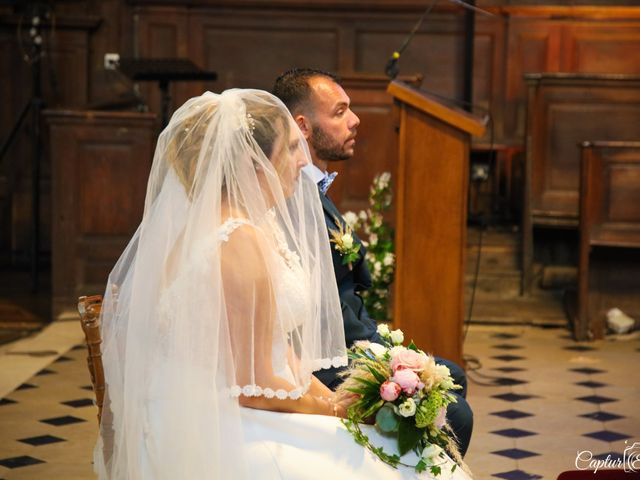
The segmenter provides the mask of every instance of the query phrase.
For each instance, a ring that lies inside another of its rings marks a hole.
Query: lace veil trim
[[[241,386],[235,385],[228,389],[230,397],[239,397],[241,394],[245,396],[263,396],[267,398],[276,398],[283,400],[288,398],[295,400],[300,399],[308,390],[310,383],[308,383],[303,387],[289,391],[282,389],[275,390],[270,388],[264,388],[254,384]],[[313,363],[314,371],[336,367],[340,367],[347,366],[348,362],[347,357],[345,356],[317,360]]]

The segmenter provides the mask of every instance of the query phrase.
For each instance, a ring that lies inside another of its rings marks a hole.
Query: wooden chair
[[[640,314],[640,142],[599,142],[584,142],[581,146],[581,166],[579,230],[580,234],[577,301],[577,314],[574,320],[574,334],[577,340],[586,340],[602,338],[605,332],[605,312],[617,306],[633,316]]]
[[[88,350],[87,362],[89,371],[98,409],[98,424],[101,420],[103,407],[105,388],[105,381],[102,357],[101,345],[102,341],[100,329],[100,315],[102,304],[102,295],[95,295],[93,296],[81,296],[78,300],[78,310],[80,314],[80,320]]]

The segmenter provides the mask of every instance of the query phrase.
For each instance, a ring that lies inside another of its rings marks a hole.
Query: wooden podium
[[[407,340],[413,339],[420,348],[439,356],[461,363],[464,308],[464,284],[470,139],[471,135],[480,136],[485,132],[484,121],[457,108],[448,106],[426,93],[394,80],[386,90],[395,98],[399,156],[395,195],[396,213],[396,274],[394,286],[394,326],[403,329]]]

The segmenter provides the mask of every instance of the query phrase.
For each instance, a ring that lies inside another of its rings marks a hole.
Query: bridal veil
[[[243,457],[238,395],[297,399],[306,392],[313,371],[347,363],[343,327],[323,214],[316,186],[299,169],[300,163],[311,162],[306,143],[283,103],[264,91],[233,89],[219,95],[208,92],[190,100],[180,107],[159,137],[148,182],[143,219],[109,277],[102,312],[103,358],[107,386],[101,432],[94,456],[95,468],[101,478],[126,479],[167,479],[242,478]],[[292,290],[282,282],[283,266],[297,269],[299,281]],[[274,375],[277,366],[286,366],[287,378]],[[287,302],[288,296],[303,296],[302,300]]]

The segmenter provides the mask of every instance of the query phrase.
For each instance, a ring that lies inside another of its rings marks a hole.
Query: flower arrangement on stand
[[[406,347],[402,346],[404,336],[401,330],[390,331],[386,324],[379,324],[378,331],[386,345],[364,341],[358,342],[348,351],[351,363],[344,382],[338,389],[338,400],[346,404],[348,417],[343,422],[356,441],[367,448],[386,463],[396,468],[399,464],[411,467],[418,473],[429,469],[432,475],[439,475],[445,462],[445,449],[457,463],[452,464],[451,473],[459,465],[466,470],[446,421],[446,409],[449,404],[456,401],[452,391],[461,388],[453,383],[449,369],[443,365],[437,365],[433,357],[418,349],[412,342]],[[396,435],[399,454],[385,452],[382,447],[373,446],[358,424],[374,418],[376,429],[388,435]],[[416,465],[407,465],[401,461],[401,456],[411,451],[415,452],[419,459]]]
[[[388,171],[375,176],[371,185],[369,195],[369,208],[358,213],[346,212],[343,217],[351,229],[362,231],[367,238],[362,240],[367,250],[366,259],[372,278],[372,287],[362,294],[365,306],[371,317],[379,321],[390,320],[389,287],[393,280],[395,268],[394,239],[394,233],[384,218],[384,213],[389,209],[392,200],[391,183],[391,176]]]

